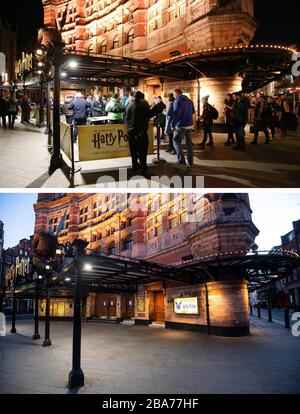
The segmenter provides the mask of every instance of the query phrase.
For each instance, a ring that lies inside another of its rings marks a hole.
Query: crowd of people
[[[167,141],[167,151],[176,156],[178,165],[193,166],[194,156],[192,133],[194,127],[195,109],[192,100],[184,94],[182,90],[178,88],[169,94],[167,106],[161,96],[154,96],[150,105],[142,92],[128,92],[121,97],[117,94],[113,94],[109,97],[99,95],[84,97],[81,93],[77,93],[75,97],[69,98],[61,108],[68,124],[73,124],[74,128],[73,141],[77,142],[78,132],[78,126],[87,124],[88,118],[95,117],[104,117],[110,124],[127,124],[129,145],[131,153],[133,170],[140,170],[145,175],[147,171],[148,135],[149,120],[153,118],[157,137]],[[249,96],[242,92],[237,92],[226,96],[224,103],[224,115],[227,132],[227,139],[225,146],[233,145],[233,149],[244,151],[246,146],[246,139],[245,126],[250,122],[250,130],[253,134],[252,145],[257,145],[260,131],[264,133],[266,145],[275,137],[276,128],[280,129],[282,137],[286,137],[287,129],[296,130],[299,116],[299,104],[296,110],[286,96],[269,97],[259,93]],[[8,128],[13,129],[15,120],[20,106],[22,113],[21,122],[29,122],[30,114],[30,99],[24,95],[18,103],[13,95],[1,94],[0,99],[0,117],[3,128],[7,128],[7,117],[8,119]],[[210,102],[210,97],[206,96],[202,98],[202,108],[201,119],[203,127],[203,138],[199,145],[201,150],[214,145],[213,128],[214,121],[219,118],[219,112]],[[186,157],[183,151],[182,145],[185,141]]]
[[[14,93],[5,91],[0,94],[0,122],[3,129],[14,129],[16,119],[20,110],[21,110],[21,123],[30,123],[30,106],[31,102],[27,95],[23,95],[17,100]]]
[[[284,94],[276,97],[266,96],[261,93],[257,93],[256,95],[248,96],[242,92],[237,93],[228,94],[224,103],[224,113],[228,136],[226,147],[236,143],[235,149],[245,150],[245,128],[247,123],[250,123],[250,130],[254,135],[251,145],[258,145],[259,132],[263,132],[265,137],[265,144],[269,144],[271,140],[275,139],[276,128],[281,131],[281,137],[285,137],[288,129],[293,130],[297,130],[298,120],[300,116],[299,109],[299,105],[293,109],[293,104]]]

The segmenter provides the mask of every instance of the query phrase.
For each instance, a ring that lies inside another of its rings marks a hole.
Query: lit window
[[[186,12],[186,8],[185,4],[181,4],[179,7],[179,16],[184,16]]]
[[[102,42],[100,46],[100,53],[103,54],[107,52],[107,41],[105,40],[103,41]]]
[[[169,220],[169,225],[170,229],[171,229],[177,226],[177,217],[175,217]]]
[[[171,21],[175,19],[176,17],[176,9],[174,8],[170,10],[169,13],[169,21]]]
[[[156,227],[156,232],[155,232],[157,236],[163,234],[163,226],[161,225]]]
[[[128,33],[127,37],[127,41],[128,43],[132,43],[134,40],[134,28],[131,28]]]
[[[120,47],[119,41],[119,37],[117,34],[113,40],[113,49],[116,49]]]
[[[116,251],[116,245],[114,241],[110,243],[108,247],[108,255],[115,255]]]
[[[133,234],[128,235],[124,240],[123,245],[123,249],[125,250],[132,249],[133,242],[132,235]]]

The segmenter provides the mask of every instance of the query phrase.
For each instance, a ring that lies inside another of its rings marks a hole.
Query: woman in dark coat
[[[169,147],[167,150],[167,152],[169,152],[174,155],[176,153],[173,144],[173,135],[172,126],[171,128],[173,118],[174,110],[174,104],[175,98],[173,93],[170,93],[169,96],[169,104],[166,116],[166,121],[165,134],[168,135],[169,139]]]

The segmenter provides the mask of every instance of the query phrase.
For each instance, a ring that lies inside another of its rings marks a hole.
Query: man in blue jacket
[[[175,98],[174,106],[173,117],[171,125],[174,133],[173,140],[174,147],[177,155],[178,161],[178,165],[182,165],[193,166],[193,156],[192,141],[191,132],[193,128],[193,116],[195,112],[194,106],[192,101],[187,97],[183,93],[181,89],[175,89]],[[185,138],[187,153],[187,163],[184,154],[182,150],[181,145],[183,138]]]
[[[88,115],[87,111],[91,106],[91,104],[85,100],[81,93],[77,93],[74,100],[68,105],[68,109],[73,111],[73,124],[74,128],[73,133],[73,140],[75,144],[77,142],[78,130],[78,126],[86,125],[87,119],[87,115]]]

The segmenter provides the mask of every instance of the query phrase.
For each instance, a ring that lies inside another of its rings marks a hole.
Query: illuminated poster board
[[[198,298],[196,297],[187,297],[183,298],[174,298],[174,311],[176,314],[180,314],[195,315],[199,314],[198,305]]]
[[[107,125],[78,126],[79,161],[86,161],[108,159],[127,157],[130,157],[130,152],[127,133],[127,126],[124,124],[111,124]],[[150,122],[148,131],[149,143],[148,155],[154,154],[153,131],[153,124]]]
[[[143,298],[138,298],[137,301],[137,311],[140,312],[145,312],[145,299]]]

